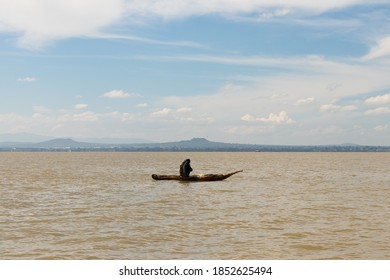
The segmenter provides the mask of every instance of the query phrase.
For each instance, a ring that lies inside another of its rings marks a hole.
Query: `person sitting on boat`
[[[191,171],[193,171],[193,170],[190,164],[190,159],[186,159],[180,166],[180,176],[185,177],[189,177]]]

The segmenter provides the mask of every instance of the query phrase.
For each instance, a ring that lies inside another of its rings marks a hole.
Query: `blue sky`
[[[348,0],[330,1],[282,0],[274,1],[256,0],[238,1],[216,0],[181,1],[177,0],[50,0],[0,0],[0,95],[0,134],[31,133],[56,137],[94,138],[136,138],[158,141],[172,141],[202,136],[214,141],[268,144],[332,144],[349,142],[371,145],[390,145],[390,1],[381,0],[375,1]]]

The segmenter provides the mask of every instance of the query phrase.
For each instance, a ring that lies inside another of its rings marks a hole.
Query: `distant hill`
[[[184,140],[176,142],[157,143],[145,144],[140,144],[139,146],[160,148],[165,149],[179,149],[177,150],[186,149],[205,149],[209,150],[216,149],[222,149],[237,148],[240,146],[248,146],[245,144],[234,144],[219,142],[213,142],[208,140],[204,138],[194,138],[190,140]]]
[[[149,143],[155,143],[154,141],[146,140],[147,139],[133,138],[112,138],[108,137],[106,138],[74,138],[73,140],[80,142],[84,142],[100,144],[111,144],[109,145],[116,144],[130,144]]]
[[[94,148],[105,146],[101,144],[99,144],[82,142],[78,142],[71,139],[54,139],[50,140],[36,143],[24,142],[1,142],[0,145],[1,148],[9,148],[30,149],[58,149],[81,148]]]
[[[225,151],[232,152],[237,151],[260,152],[390,152],[390,146],[364,146],[352,144],[300,146],[288,145],[259,145],[216,142],[210,141],[204,138],[194,138],[190,140],[185,140],[174,142],[157,143],[121,144],[111,143],[111,144],[84,142],[78,141],[68,138],[61,138],[59,139],[53,139],[36,143],[26,142],[0,142],[0,151],[119,151],[123,152],[142,151],[196,151]]]
[[[16,133],[12,134],[8,133],[9,134],[0,134],[0,146],[4,146],[4,143],[38,143],[47,141],[55,139],[72,139],[77,142],[91,143],[102,144],[123,144],[144,143],[155,143],[152,141],[143,139],[135,138],[114,138],[110,137],[104,138],[70,138],[72,137],[57,138],[35,134],[29,133]]]
[[[51,140],[50,140],[34,144],[30,147],[39,148],[44,148],[48,149],[53,148],[90,148],[103,146],[100,144],[91,143],[83,142],[78,142],[71,139],[53,139]]]

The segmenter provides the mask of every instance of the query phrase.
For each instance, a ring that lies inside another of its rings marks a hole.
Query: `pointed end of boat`
[[[225,178],[227,178],[233,175],[244,171],[242,170],[237,170],[239,171],[235,171],[230,173],[225,174]]]

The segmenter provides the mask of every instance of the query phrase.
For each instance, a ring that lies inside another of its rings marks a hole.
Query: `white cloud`
[[[117,111],[106,113],[97,115],[105,121],[109,120],[109,119],[122,122],[127,122],[135,120],[135,117],[129,113],[121,113]]]
[[[132,97],[137,97],[141,95],[134,93],[129,93],[122,90],[113,90],[108,92],[107,92],[103,94],[104,97],[109,98],[118,99],[122,99]]]
[[[274,18],[277,17],[285,16],[289,14],[290,12],[290,10],[284,8],[282,9],[278,9],[271,11],[265,12],[260,14],[260,20],[269,20]]]
[[[62,122],[74,121],[77,122],[94,122],[99,120],[99,117],[97,113],[91,112],[87,111],[89,112],[85,112],[76,114],[66,114],[60,117],[58,120]]]
[[[124,122],[133,121],[135,119],[134,116],[128,113],[123,113],[122,116],[121,121]]]
[[[322,112],[349,112],[357,110],[359,108],[355,105],[349,105],[343,106],[332,104],[323,104],[325,105],[321,105],[319,111]]]
[[[361,93],[388,88],[389,81],[387,67],[377,67],[376,63],[364,64],[349,60],[332,61],[323,58],[307,57],[300,59],[294,57],[290,59],[285,57],[268,59],[258,57],[259,66],[264,61],[266,65],[286,66],[300,70],[293,73],[278,73],[274,75],[264,76],[238,76],[233,82],[240,87],[238,91],[226,90],[221,81],[221,87],[214,92],[202,95],[184,96],[170,96],[158,101],[161,108],[183,108],[190,104],[196,114],[205,113],[215,120],[207,135],[215,135],[222,139],[224,133],[230,128],[238,128],[229,130],[232,134],[224,136],[230,138],[235,130],[239,136],[238,127],[244,126],[248,128],[247,132],[252,131],[256,134],[261,127],[269,126],[275,130],[269,130],[269,139],[279,143],[284,141],[275,131],[287,133],[297,135],[295,144],[301,142],[324,143],[332,139],[322,139],[314,134],[306,134],[314,127],[321,127],[320,133],[340,132],[340,126],[345,127],[343,138],[349,139],[348,129],[355,123],[366,123],[368,117],[357,111],[364,108],[365,103],[361,101]],[[300,125],[277,127],[278,121],[281,109],[288,112],[288,116]],[[201,62],[230,63],[229,57],[218,57],[192,56],[191,58],[201,58]],[[233,63],[250,63],[252,57],[241,56],[236,60],[233,55]],[[175,109],[170,116],[173,122],[176,113]],[[314,111],[313,104],[316,104],[317,112]],[[261,116],[254,112],[263,112]],[[258,143],[264,140],[257,138]],[[249,129],[255,126],[259,129]],[[358,141],[365,141],[363,137]],[[274,115],[268,116],[271,111]],[[346,99],[350,103],[345,103]],[[320,114],[319,110],[325,114]],[[383,118],[388,116],[383,114]]]
[[[18,78],[17,81],[20,82],[27,82],[25,83],[35,82],[36,80],[36,78],[34,77],[25,77],[21,78]]]
[[[378,108],[366,111],[364,114],[369,116],[380,115],[386,114],[390,114],[390,108],[388,107],[380,107]]]
[[[365,103],[369,105],[374,105],[389,104],[390,102],[390,93],[382,95],[381,95],[369,98],[365,100]]]
[[[341,112],[349,112],[357,110],[359,108],[355,105],[345,105],[347,106],[342,106],[340,109]]]
[[[267,18],[286,15],[292,10],[300,10],[309,13],[316,13],[338,8],[361,4],[365,4],[364,0],[317,1],[295,0],[280,0],[276,1],[260,0],[233,1],[229,0],[201,0],[193,1],[171,0],[133,0],[128,2],[128,13],[133,16],[138,17],[159,17],[165,19],[174,19],[192,16],[211,14],[230,15],[260,13],[260,16]],[[372,4],[381,3],[384,1],[378,0],[372,2]],[[267,10],[267,12],[262,11]]]
[[[206,124],[204,125],[210,124],[214,122],[214,119],[206,115],[201,115],[197,116],[181,117],[178,117],[175,119],[181,123],[188,123],[192,125],[194,125],[195,123],[202,124]]]
[[[266,118],[258,118],[257,120],[261,122],[265,122],[278,123],[285,123],[290,124],[294,122],[287,114],[285,111],[282,111],[278,114],[276,114],[270,113],[268,117]]]
[[[386,124],[384,125],[379,125],[374,128],[374,130],[379,132],[383,132],[389,129],[390,126]]]
[[[343,8],[356,5],[367,4],[365,0],[314,1],[300,0],[279,0],[275,1],[259,0],[234,1],[228,0],[200,0],[194,1],[172,0],[68,0],[58,0],[54,1],[44,0],[20,0],[16,1],[0,1],[0,32],[9,32],[18,35],[18,44],[23,47],[32,48],[40,48],[53,41],[77,37],[95,37],[99,38],[110,37],[142,41],[146,43],[169,44],[196,46],[193,42],[166,42],[146,39],[133,36],[125,36],[112,34],[104,35],[104,31],[109,27],[119,23],[126,24],[138,23],[143,20],[156,19],[172,20],[185,18],[193,16],[200,16],[210,14],[216,14],[228,17],[245,14],[258,14],[260,19],[271,19],[277,17],[281,17],[297,12],[297,14],[316,14],[330,10]],[[388,53],[388,43],[385,39],[378,42],[378,47],[371,50],[368,58],[378,57],[384,53]],[[384,0],[371,0],[369,4],[388,3]]]
[[[242,115],[241,120],[245,121],[250,122],[256,121],[256,117],[253,116],[249,114],[247,114],[243,116]]]
[[[171,46],[182,47],[194,48],[201,49],[207,49],[208,47],[204,45],[195,42],[189,41],[166,41],[147,38],[143,37],[127,35],[121,35],[105,33],[100,32],[100,33],[91,34],[90,37],[101,39],[116,39],[130,41],[138,42],[153,45]]]
[[[177,112],[180,113],[187,113],[192,111],[192,108],[188,107],[184,107],[177,109]]]
[[[247,114],[241,117],[241,120],[249,122],[253,122],[254,121],[270,123],[281,124],[283,123],[290,124],[295,122],[289,117],[285,111],[282,111],[278,114],[270,113],[268,117],[255,117],[249,114]]]
[[[215,119],[208,114],[203,112],[199,111],[195,114],[192,108],[186,107],[182,107],[177,109],[164,108],[160,110],[151,113],[149,116],[153,118],[153,122],[156,123],[156,119],[160,118],[161,119],[170,119],[172,125],[176,125],[180,126],[184,123],[190,123],[191,125],[198,124],[209,124],[213,123]]]
[[[368,54],[363,57],[363,59],[367,60],[374,59],[390,55],[390,36],[388,36],[377,40],[376,45],[371,48]]]
[[[163,109],[155,112],[154,112],[150,115],[153,117],[163,117],[167,116],[171,113],[172,109],[166,108]]]
[[[81,110],[87,108],[88,106],[88,104],[75,104],[73,108],[77,110]]]
[[[142,104],[137,104],[136,107],[140,108],[144,108],[148,107],[148,104],[146,103],[140,103]]]
[[[354,73],[364,70],[365,66],[352,63],[354,61],[331,60],[319,55],[309,55],[289,57],[287,56],[268,56],[250,55],[246,56],[238,55],[211,55],[195,54],[183,55],[179,54],[179,55],[136,57],[139,59],[161,61],[186,62],[211,63],[225,65],[238,65],[249,66],[270,67],[278,69],[287,69],[319,73],[324,74],[333,74],[337,79],[337,74],[341,75],[341,74],[345,75],[345,72]],[[281,93],[281,95],[286,95],[286,93]]]
[[[18,40],[19,46],[30,48],[40,48],[49,42],[55,40],[76,37],[86,36],[114,23],[121,18],[124,11],[124,0],[58,0],[54,1],[40,0],[20,0],[16,1],[0,1],[0,29],[10,32],[21,34]]]
[[[334,112],[340,109],[340,106],[332,104],[323,104],[325,105],[321,105],[319,110],[321,111],[319,112]]]
[[[301,99],[297,100],[294,104],[298,106],[302,105],[306,105],[314,102],[315,100],[315,98],[311,97],[303,99]]]

